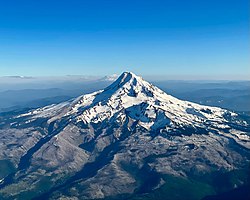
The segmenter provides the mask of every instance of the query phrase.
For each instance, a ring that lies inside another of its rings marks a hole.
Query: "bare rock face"
[[[168,183],[167,175],[185,180],[215,173],[225,173],[244,169],[249,164],[250,152],[250,130],[248,122],[238,114],[221,108],[205,106],[181,100],[169,95],[137,76],[130,72],[124,72],[115,82],[103,90],[81,96],[73,100],[56,105],[48,106],[10,117],[1,123],[0,136],[0,161],[12,163],[15,167],[12,171],[4,172],[0,184],[0,199],[29,199],[33,198],[42,199],[78,199],[125,198],[135,195],[147,194],[159,189]]]

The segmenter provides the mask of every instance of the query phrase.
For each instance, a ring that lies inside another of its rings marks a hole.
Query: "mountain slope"
[[[4,198],[10,198],[14,197],[19,199],[36,197],[41,199],[65,197],[74,197],[84,199],[91,199],[121,196],[139,195],[150,192],[162,187],[167,181],[166,175],[177,177],[188,180],[194,177],[198,178],[202,175],[218,172],[225,172],[244,169],[249,162],[250,139],[249,135],[250,129],[248,123],[237,114],[220,108],[205,106],[177,99],[165,93],[131,72],[124,72],[118,79],[105,89],[56,105],[52,105],[14,116],[6,117],[0,125],[1,149],[0,159],[12,163],[16,166],[15,172],[5,174],[0,186],[0,195]],[[245,181],[237,178],[236,187]],[[205,193],[198,197],[204,197]]]

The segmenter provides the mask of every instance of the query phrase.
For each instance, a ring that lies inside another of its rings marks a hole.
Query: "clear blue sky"
[[[250,78],[250,55],[249,0],[87,0],[0,0],[0,76],[13,75],[38,76],[75,74],[89,75],[104,75],[126,71],[132,71],[141,75],[164,76],[197,77],[209,78],[210,77],[241,79]]]

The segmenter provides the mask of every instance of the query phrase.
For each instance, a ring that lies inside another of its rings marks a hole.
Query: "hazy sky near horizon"
[[[114,73],[118,74],[124,71],[132,71],[138,74],[148,76],[157,76],[180,79],[250,79],[250,18],[249,14],[250,4],[248,0],[209,0],[205,1],[195,0],[90,0],[8,0],[10,1],[0,0],[0,76],[9,76],[13,75],[34,76],[87,75],[95,75],[100,76]]]

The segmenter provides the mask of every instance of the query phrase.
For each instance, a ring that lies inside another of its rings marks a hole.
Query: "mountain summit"
[[[169,180],[177,180],[181,181],[198,180],[199,185],[210,187],[199,194],[200,199],[220,186],[214,186],[214,173],[222,175],[244,169],[249,162],[250,156],[249,123],[238,114],[221,108],[205,106],[177,99],[130,72],[123,72],[111,85],[104,89],[90,94],[83,95],[70,101],[44,107],[8,117],[0,125],[0,159],[7,165],[12,166],[13,170],[4,173],[0,182],[0,197],[22,199],[24,194],[32,198],[42,199],[75,198],[85,199],[141,197],[146,194],[153,194],[157,191],[161,191],[170,184]],[[234,187],[245,181],[235,177]],[[202,176],[210,177],[208,182],[202,182]]]

